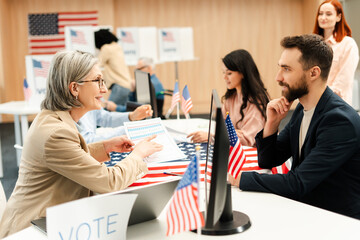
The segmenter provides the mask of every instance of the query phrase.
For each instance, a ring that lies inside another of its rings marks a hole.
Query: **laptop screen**
[[[165,207],[173,195],[178,183],[181,178],[178,178],[171,181],[153,184],[134,189],[129,189],[117,192],[121,194],[132,193],[138,194],[131,212],[128,225],[132,225],[157,218]]]

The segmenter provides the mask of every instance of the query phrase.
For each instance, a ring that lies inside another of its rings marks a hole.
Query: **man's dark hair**
[[[307,70],[317,65],[321,70],[321,75],[320,75],[323,80],[327,80],[330,69],[332,62],[333,56],[333,52],[330,46],[325,42],[321,36],[314,34],[308,34],[306,35],[295,36],[289,37],[285,37],[281,42],[281,46],[287,49],[292,48],[297,48],[302,54],[299,61],[302,65],[304,70]]]

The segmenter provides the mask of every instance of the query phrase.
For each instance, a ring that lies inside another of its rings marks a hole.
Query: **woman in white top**
[[[342,6],[340,2],[336,0],[326,0],[320,5],[317,13],[315,25],[313,33],[323,36],[325,40],[332,48],[334,54],[332,64],[328,78],[328,86],[338,95],[351,105],[352,101],[352,88],[354,79],[355,71],[357,67],[359,59],[359,54],[357,45],[355,41],[351,36],[351,30],[345,19],[345,18]]]

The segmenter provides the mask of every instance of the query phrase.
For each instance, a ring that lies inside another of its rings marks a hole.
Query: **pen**
[[[167,172],[163,172],[163,174],[171,175],[175,176],[179,176],[181,177],[184,175],[178,174]]]

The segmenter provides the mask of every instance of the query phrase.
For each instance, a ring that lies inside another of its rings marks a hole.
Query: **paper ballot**
[[[146,162],[160,162],[176,160],[182,159],[186,157],[176,144],[172,137],[169,134],[163,124],[160,118],[155,118],[153,119],[144,120],[140,121],[126,122],[124,124],[127,136],[136,144],[145,138],[156,134],[157,136],[153,141],[163,145],[163,150],[159,152],[153,154],[146,158],[145,159]]]

